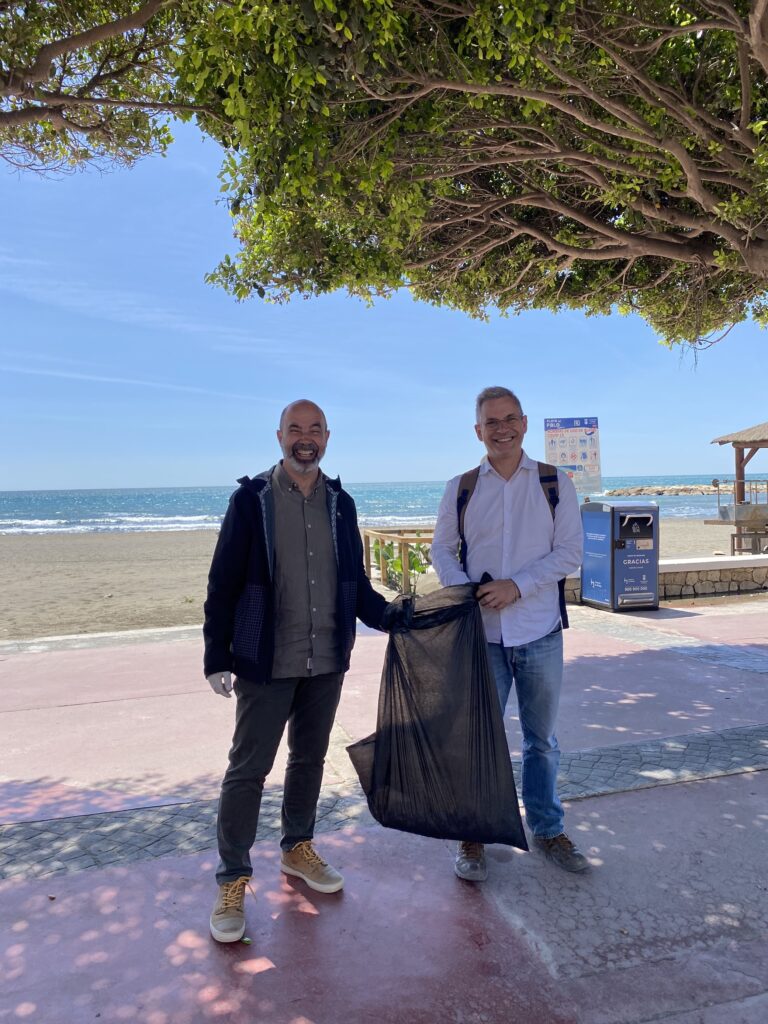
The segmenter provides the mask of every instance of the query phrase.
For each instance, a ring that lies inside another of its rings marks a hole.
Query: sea
[[[11,491],[0,492],[0,534],[44,535],[51,534],[114,533],[218,529],[233,487],[196,487]],[[404,527],[434,523],[445,482],[344,483],[356,502],[360,526]],[[644,498],[633,496],[627,500],[651,500],[658,503],[661,517],[703,519],[717,517],[717,499],[715,495],[658,495],[656,489],[667,486],[711,484],[713,476],[628,476],[624,477],[603,477],[603,491],[590,497],[597,498],[616,488],[643,488]]]

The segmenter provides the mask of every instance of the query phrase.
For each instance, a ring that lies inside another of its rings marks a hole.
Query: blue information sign
[[[598,421],[597,417],[583,417],[581,418],[545,418],[545,430],[557,430],[579,428],[584,427],[598,429]]]
[[[574,417],[570,418],[545,418],[545,461],[566,472],[581,493],[598,494],[602,491],[598,422],[597,417]]]

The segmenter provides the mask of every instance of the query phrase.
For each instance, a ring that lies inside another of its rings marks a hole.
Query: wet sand
[[[0,535],[0,641],[58,635],[200,624],[208,570],[217,535],[216,531],[28,536]],[[729,531],[725,527],[705,525],[701,520],[661,519],[660,557],[704,556],[729,552]]]

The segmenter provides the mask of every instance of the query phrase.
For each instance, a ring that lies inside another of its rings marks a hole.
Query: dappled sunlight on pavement
[[[336,1024],[339,1020],[418,1021],[460,1020],[480,1024],[528,1020],[580,1024],[658,1019],[689,1009],[755,997],[768,989],[765,937],[768,917],[763,868],[768,858],[768,775],[761,773],[576,802],[568,807],[569,830],[593,864],[586,876],[569,876],[539,856],[501,847],[489,847],[489,882],[478,887],[453,876],[451,845],[374,828],[338,832],[318,839],[318,847],[347,877],[344,891],[326,897],[280,875],[278,844],[260,843],[254,850],[253,893],[246,898],[248,944],[217,945],[208,936],[207,921],[215,891],[212,856],[173,858],[43,880],[1,883],[0,894],[9,925],[2,939],[3,1022],[25,1019],[50,1022],[149,1020],[188,1024],[220,1019],[258,1024]]]
[[[216,945],[208,934],[208,918],[215,894],[215,798],[229,740],[233,703],[216,699],[189,676],[199,652],[192,642],[163,643],[6,655],[0,669],[14,685],[0,688],[0,711],[8,738],[0,773],[0,872],[12,877],[0,883],[0,1024],[206,1024],[217,1021],[237,1024],[548,1024],[763,1024],[768,1018],[768,765],[768,643],[761,609],[745,601],[740,614],[713,608],[620,616],[578,608],[566,640],[568,660],[559,729],[567,831],[588,857],[592,870],[569,876],[534,852],[488,847],[489,882],[475,886],[454,877],[452,844],[389,831],[372,824],[344,748],[373,729],[385,637],[362,637],[344,687],[318,813],[317,850],[346,876],[343,891],[323,896],[279,872],[280,760],[268,784],[246,908],[248,944]],[[513,756],[520,742],[513,705],[506,721]],[[44,669],[46,682],[36,708],[34,680]],[[102,667],[118,664],[114,693]]]

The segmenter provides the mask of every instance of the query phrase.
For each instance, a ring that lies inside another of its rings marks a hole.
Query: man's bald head
[[[279,422],[279,427],[280,431],[284,430],[287,419],[295,414],[307,412],[310,416],[314,410],[322,424],[323,429],[327,431],[327,421],[323,410],[315,403],[310,400],[304,399],[300,399],[292,402],[284,408],[281,414]]]
[[[283,465],[291,475],[296,474],[306,478],[309,474],[317,472],[321,460],[325,453],[329,434],[324,413],[317,404],[309,400],[301,399],[290,403],[282,412],[277,437],[283,453]]]

